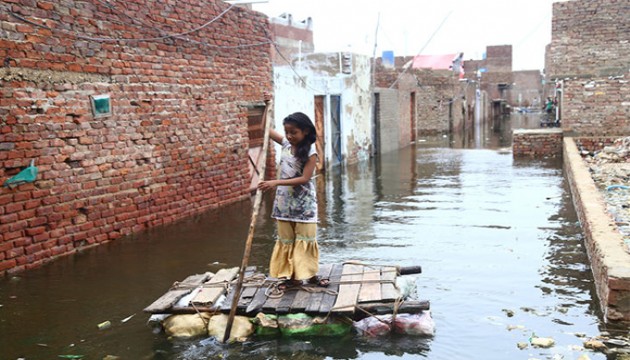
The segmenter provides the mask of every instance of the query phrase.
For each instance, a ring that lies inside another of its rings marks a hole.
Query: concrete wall
[[[0,275],[38,266],[53,258],[154,226],[168,223],[225,204],[249,197],[247,105],[262,103],[263,91],[272,91],[270,45],[262,43],[268,23],[262,14],[235,7],[207,27],[195,30],[231,6],[221,1],[178,1],[176,7],[170,2],[145,0],[127,1],[124,6],[95,2],[14,0],[0,4],[0,57],[7,60],[0,74],[0,180],[4,182],[34,159],[39,170],[38,181],[12,189],[2,188],[0,194]],[[110,94],[114,113],[107,117],[94,117],[91,110],[90,95]],[[132,18],[152,19],[151,26],[134,22]],[[121,40],[114,42],[110,38],[156,39],[139,41]],[[186,36],[164,36],[189,31]]]
[[[399,129],[400,117],[399,93],[396,89],[382,88],[376,88],[374,92],[378,94],[378,128],[377,132],[378,136],[378,149],[379,153],[385,153],[393,151],[408,145],[400,143],[400,133]]]
[[[303,61],[294,63],[293,67],[287,66],[274,66],[275,106],[276,129],[282,129],[282,121],[288,114],[298,111],[304,112],[314,121],[315,116],[314,101],[314,96],[325,96],[325,129],[332,129],[330,111],[330,95],[341,95],[341,117],[342,149],[343,161],[347,163],[353,163],[369,158],[372,146],[370,75],[370,59],[366,56],[351,54],[351,74],[343,74],[342,53],[329,53],[327,54],[311,54],[305,57]],[[332,146],[332,134],[330,130],[326,130],[325,147],[326,165],[334,164]]]
[[[556,88],[560,93],[561,116],[563,129],[577,135],[627,135],[630,130],[630,96],[628,59],[630,58],[630,43],[627,38],[630,33],[630,24],[627,20],[628,14],[628,5],[626,1],[604,0],[580,0],[553,3],[552,40],[547,53],[547,80],[559,84]]]
[[[630,256],[624,243],[622,235],[618,230],[615,223],[606,210],[606,205],[602,195],[595,185],[588,168],[579,153],[574,139],[568,137],[564,139],[563,152],[563,159],[565,175],[569,183],[575,208],[585,237],[585,244],[589,257],[601,308],[607,321],[630,321]],[[586,142],[592,143],[591,139]]]

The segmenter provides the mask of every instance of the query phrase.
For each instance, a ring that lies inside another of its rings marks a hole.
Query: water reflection
[[[364,359],[403,358],[456,359],[512,359],[561,356],[568,360],[580,356],[570,345],[582,345],[575,333],[597,335],[601,319],[579,227],[559,160],[513,160],[511,154],[496,150],[507,146],[514,122],[531,122],[530,118],[503,119],[498,128],[484,126],[483,149],[475,149],[468,135],[420,139],[415,146],[381,156],[377,160],[335,170],[317,179],[320,204],[319,238],[322,262],[338,262],[350,259],[379,264],[422,265],[424,273],[417,277],[420,298],[430,300],[438,334],[433,339],[393,336],[378,339],[345,338],[281,339],[260,339],[224,347],[209,339],[170,341],[162,334],[153,334],[145,324],[147,316],[140,312],[174,283],[191,274],[239,265],[248,228],[251,202],[244,202],[68,257],[19,276],[19,280],[0,279],[0,346],[3,358],[55,358],[60,354],[83,354],[93,359],[113,355],[128,359],[191,359],[214,358],[247,359]],[[271,199],[267,197],[257,224],[250,263],[266,271],[273,244],[275,228],[269,218]],[[534,334],[556,339],[556,348],[518,350],[516,342],[525,342]],[[95,324],[111,319],[113,328],[100,332]],[[604,359],[603,354],[589,353],[590,359]],[[124,325],[120,320],[132,314],[137,315]]]

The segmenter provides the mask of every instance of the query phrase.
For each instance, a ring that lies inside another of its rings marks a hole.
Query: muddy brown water
[[[391,335],[380,339],[363,339],[353,335],[340,338],[285,339],[254,339],[243,344],[221,345],[210,339],[169,341],[163,333],[152,333],[142,309],[164,293],[172,283],[192,274],[240,264],[249,221],[251,202],[245,202],[120,240],[54,262],[38,269],[0,280],[0,359],[51,359],[70,354],[85,355],[84,359],[103,359],[107,354],[125,359],[387,359],[483,359],[576,358],[583,353],[573,347],[583,343],[578,335],[595,336],[606,328],[597,304],[592,278],[580,228],[559,160],[513,160],[511,153],[499,149],[510,146],[511,127],[536,127],[538,119],[532,116],[517,116],[502,120],[497,132],[484,125],[477,134],[421,140],[415,145],[330,174],[318,180],[321,222],[318,233],[322,262],[340,262],[351,259],[377,264],[422,265],[423,273],[416,277],[419,298],[430,300],[437,333],[433,339]],[[250,264],[266,269],[273,243],[274,227],[268,217],[271,203],[267,198],[258,222]],[[555,338],[555,348],[518,350],[517,344],[535,336]],[[98,331],[97,324],[110,320],[112,327]],[[604,354],[588,352],[590,359],[605,359]]]

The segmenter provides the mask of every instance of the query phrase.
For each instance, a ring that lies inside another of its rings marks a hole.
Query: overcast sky
[[[356,53],[373,55],[376,35],[377,43],[376,53],[379,57],[383,51],[392,50],[396,56],[421,54],[434,55],[464,52],[464,59],[480,59],[487,45],[513,45],[513,70],[543,69],[544,65],[544,48],[551,40],[551,16],[553,0],[371,0],[367,1],[353,0],[270,0],[266,3],[254,4],[253,8],[270,16],[278,16],[284,12],[292,14],[295,22],[311,17],[313,21],[314,40],[316,51],[321,52],[350,50]]]

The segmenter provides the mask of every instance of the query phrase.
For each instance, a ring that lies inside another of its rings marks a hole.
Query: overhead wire
[[[443,19],[439,25],[428,39],[420,50],[416,55],[416,56],[420,55],[439,31],[453,11],[451,10]],[[394,87],[394,86],[402,77],[412,66],[411,64],[410,66],[406,67],[397,78],[389,87],[390,89]]]
[[[311,86],[295,68],[290,60],[287,59],[282,53],[278,45],[270,36],[267,31],[263,28],[267,38],[275,49],[277,54],[284,60],[298,78],[304,85],[306,87],[312,90],[316,93],[321,94],[326,92],[322,91]]]

